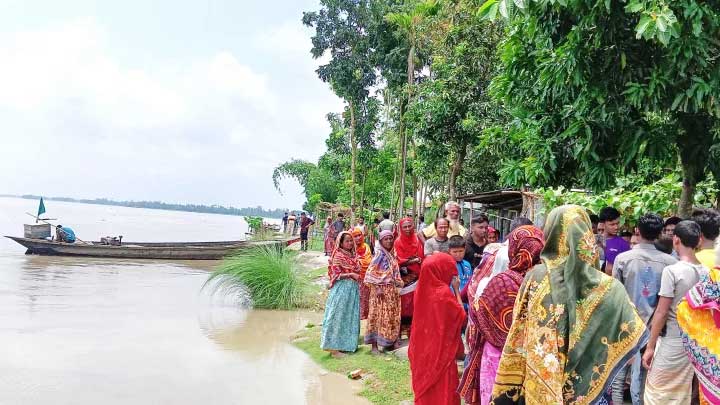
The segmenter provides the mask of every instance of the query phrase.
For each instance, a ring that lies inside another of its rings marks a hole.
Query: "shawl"
[[[553,208],[548,217],[544,232],[547,237],[546,244],[541,256],[542,263],[535,266],[527,275],[519,290],[513,311],[513,319],[502,354],[492,394],[494,404],[524,403],[527,398],[539,403],[568,404],[594,404],[601,400],[617,373],[647,342],[648,332],[619,281],[597,270],[598,254],[589,218],[585,210],[575,204]]]
[[[688,356],[698,378],[702,393],[709,403],[720,404],[720,341],[718,337],[720,333],[720,267],[715,267],[708,275],[703,275],[698,283],[686,293],[685,299],[677,306],[677,319],[682,332],[683,342]]]
[[[363,240],[360,244],[356,243],[355,248],[356,254],[361,266],[361,276],[364,278],[365,272],[370,264],[373,257],[370,249],[368,245]],[[354,228],[351,233],[354,238],[358,236],[365,236],[361,229]]]
[[[402,226],[406,223],[413,223],[411,218],[406,217],[399,221],[399,226],[400,232],[399,236],[394,243],[394,248],[397,256],[398,262],[402,263],[407,261],[411,257],[415,256],[420,258],[424,258],[424,246],[415,232],[410,235],[406,235],[402,230]],[[408,270],[416,274],[420,274],[420,263],[414,263],[406,266]]]
[[[343,235],[352,235],[348,232],[344,231],[339,233],[335,242],[335,248],[329,259],[328,274],[330,281],[328,288],[332,288],[334,284],[338,279],[341,274],[352,273],[354,272],[359,274],[361,271],[361,267],[355,252],[348,252],[340,248],[340,242]]]
[[[448,286],[457,272],[456,263],[449,254],[443,253],[432,255],[423,262],[421,273],[415,293],[413,317],[408,353],[412,377],[412,385],[416,402],[446,373],[449,367],[455,367],[455,362],[461,330],[466,318],[464,309],[457,301]]]
[[[376,252],[368,268],[363,281],[367,284],[384,285],[402,285],[398,263],[392,253],[380,245],[376,250]]]

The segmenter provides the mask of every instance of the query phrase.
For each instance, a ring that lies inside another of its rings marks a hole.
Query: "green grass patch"
[[[328,273],[328,266],[324,266],[309,271],[306,273],[309,278],[314,279],[314,280],[327,275]]]
[[[407,400],[412,402],[413,396],[411,385],[409,362],[398,358],[391,354],[377,356],[371,355],[369,346],[361,345],[357,352],[340,359],[335,359],[327,352],[320,349],[320,340],[321,326],[313,326],[297,333],[297,339],[294,344],[302,350],[309,354],[311,358],[326,370],[346,375],[354,370],[363,369],[364,386],[360,394],[374,404],[387,405],[396,405],[401,402]]]

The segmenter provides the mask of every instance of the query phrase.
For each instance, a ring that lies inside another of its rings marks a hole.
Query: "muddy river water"
[[[214,262],[132,261],[26,256],[22,247],[4,238],[0,243],[0,404],[365,404],[355,393],[360,387],[342,376],[324,372],[303,353],[289,343],[293,333],[309,322],[318,323],[321,313],[261,311],[244,309],[228,298],[210,296],[201,289]],[[145,241],[226,240],[242,238],[247,227],[240,217],[114,207],[47,201],[47,216],[61,219],[58,223],[72,227],[80,239],[97,239],[101,236],[123,234],[125,240]],[[23,213],[37,210],[37,201],[0,197],[0,235],[22,235],[22,223],[34,221]]]

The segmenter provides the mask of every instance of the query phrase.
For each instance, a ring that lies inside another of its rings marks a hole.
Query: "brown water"
[[[23,248],[4,238],[0,243],[0,404],[362,404],[367,402],[353,395],[360,388],[342,376],[323,372],[302,352],[289,344],[290,337],[308,322],[317,323],[322,314],[247,310],[227,298],[211,297],[200,290],[214,262],[133,261],[25,256]],[[241,238],[247,227],[239,217],[63,203],[48,201],[48,216],[60,218],[59,222],[72,227],[80,239],[97,239],[102,235],[124,234],[126,240],[224,240]],[[26,212],[36,211],[37,201],[0,198],[0,235],[21,235]]]

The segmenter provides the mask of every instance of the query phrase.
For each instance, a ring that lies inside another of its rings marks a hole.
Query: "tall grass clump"
[[[206,282],[203,288],[208,287],[212,289],[212,293],[235,294],[249,293],[255,308],[266,309],[290,309],[311,306],[309,296],[311,289],[311,282],[309,278],[300,272],[301,267],[298,263],[296,253],[273,246],[257,246],[242,250],[238,253],[224,260],[218,269],[213,272]]]

